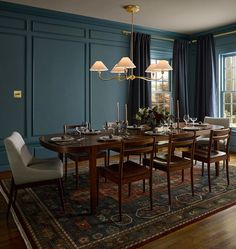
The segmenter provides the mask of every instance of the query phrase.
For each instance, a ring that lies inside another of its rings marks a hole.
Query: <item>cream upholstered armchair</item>
[[[29,151],[21,135],[17,132],[13,132],[10,136],[5,139],[4,142],[10,166],[12,173],[12,179],[8,205],[7,212],[7,217],[8,219],[11,206],[15,202],[17,190],[23,188],[27,188],[35,185],[52,184],[57,184],[59,190],[62,206],[64,211],[63,191],[62,187],[63,167],[61,160],[57,158],[43,159],[38,159],[32,156]]]

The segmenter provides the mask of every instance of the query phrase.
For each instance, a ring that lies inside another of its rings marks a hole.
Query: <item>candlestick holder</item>
[[[177,125],[176,129],[180,129],[179,120],[179,118],[177,118]]]

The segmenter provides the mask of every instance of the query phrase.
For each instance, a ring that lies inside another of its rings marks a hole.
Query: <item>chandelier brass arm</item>
[[[164,72],[168,71],[173,70],[171,66],[169,65],[168,61],[164,60],[159,61],[157,64],[153,64],[149,65],[145,72],[154,74],[160,72],[162,73],[162,77],[159,79],[150,77],[142,76],[137,76],[133,74],[133,68],[136,68],[132,60],[133,60],[133,28],[134,24],[133,23],[133,19],[134,13],[136,13],[140,10],[139,6],[135,5],[127,5],[123,7],[127,12],[132,14],[131,35],[131,59],[128,57],[122,57],[120,61],[115,65],[111,71],[111,73],[117,74],[116,76],[112,76],[107,78],[103,78],[102,76],[102,72],[104,71],[108,71],[108,69],[102,61],[97,61],[91,66],[90,71],[92,71],[97,72],[100,79],[105,81],[114,80],[120,80],[118,81],[128,80],[141,79],[147,81],[158,81],[163,80],[163,76]],[[130,72],[130,74],[127,73]]]

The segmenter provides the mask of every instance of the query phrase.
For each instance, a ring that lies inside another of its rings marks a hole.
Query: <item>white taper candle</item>
[[[117,102],[117,121],[119,121],[119,115],[120,117],[119,112],[119,102]]]
[[[125,122],[129,121],[128,120],[127,106],[127,104],[125,104]]]

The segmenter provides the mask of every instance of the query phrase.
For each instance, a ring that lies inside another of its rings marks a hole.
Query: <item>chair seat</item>
[[[191,164],[191,162],[189,159],[183,158],[175,155],[171,157],[170,167],[170,171],[175,171],[180,169],[189,168]],[[168,166],[167,160],[168,154],[161,153],[156,156],[153,161],[153,168],[159,169],[165,171],[167,170],[167,164]],[[143,159],[143,164],[145,165],[149,165],[149,159]]]
[[[209,144],[209,137],[199,137],[196,141],[196,148],[200,148],[204,146],[208,146]],[[220,148],[223,147],[224,149],[225,143],[223,140],[220,140],[219,143]]]
[[[144,166],[139,165],[139,164],[132,161],[128,161],[123,164],[123,181],[124,183],[125,179],[137,178],[137,181],[144,178],[145,173],[149,178],[150,170]],[[101,175],[102,175],[109,178],[109,176],[114,176],[112,177],[118,180],[119,180],[119,164],[113,164],[106,167],[101,167]]]
[[[200,149],[196,149],[194,153],[194,159],[197,160],[207,162],[208,158],[208,152],[206,150]],[[227,156],[226,152],[222,151],[214,150],[215,151],[211,151],[209,160],[211,161],[209,162],[214,162],[215,160],[219,161],[219,158],[223,157],[222,158],[221,160],[225,159]],[[183,152],[183,157],[190,157],[190,155],[188,151],[184,151],[186,152]]]
[[[21,180],[20,184],[29,183],[40,181],[49,180],[63,177],[63,165],[60,159],[56,158],[51,158],[53,159],[41,159],[33,160],[33,162],[28,165],[29,173],[27,176],[21,178]]]
[[[80,161],[89,160],[89,153],[87,152],[81,152],[79,153],[66,153],[66,156],[70,159],[74,161]],[[96,156],[98,158],[102,158],[106,156],[106,151],[97,151]]]

